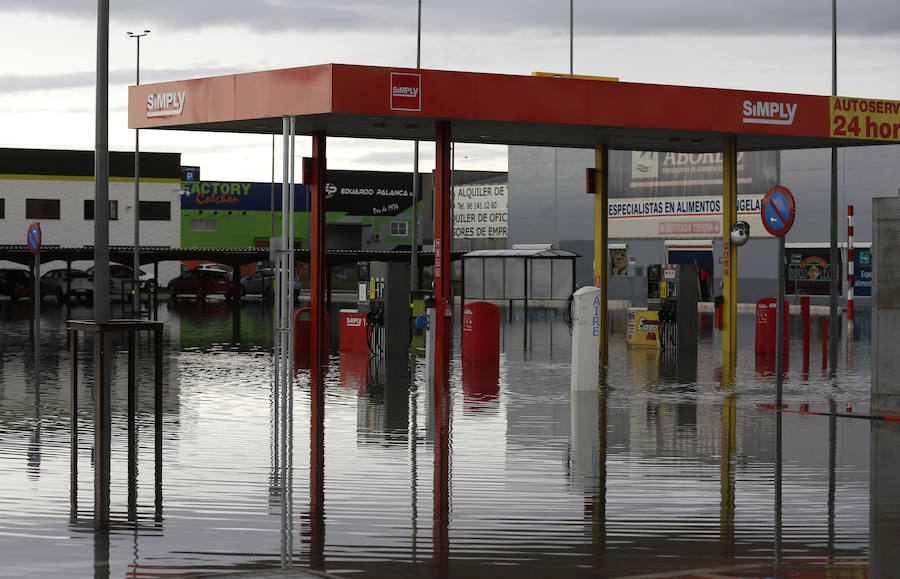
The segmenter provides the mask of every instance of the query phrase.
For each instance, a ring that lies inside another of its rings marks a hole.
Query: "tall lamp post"
[[[136,316],[140,309],[140,292],[139,279],[140,275],[139,238],[139,228],[140,212],[139,197],[140,175],[139,131],[136,127],[135,133],[134,178],[134,238],[133,261],[133,273],[135,281],[135,285],[133,288],[133,310]],[[143,30],[143,32],[135,33],[130,31],[125,33],[131,38],[136,39],[136,85],[140,85],[140,42],[141,38],[149,34],[151,30]]]

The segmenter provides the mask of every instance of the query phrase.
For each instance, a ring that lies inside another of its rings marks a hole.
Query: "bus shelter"
[[[324,214],[327,136],[435,141],[434,245],[436,320],[436,368],[445,367],[449,357],[450,289],[450,143],[455,142],[589,148],[594,150],[594,281],[605,293],[608,282],[608,151],[612,149],[709,153],[723,153],[723,365],[732,369],[736,362],[738,251],[728,235],[737,218],[737,152],[742,151],[835,147],[900,142],[900,102],[856,98],[560,78],[332,64],[131,86],[129,90],[129,127],[140,129],[167,129],[274,134],[311,136],[313,157],[304,168],[304,181],[311,186],[311,273],[312,347],[321,351],[324,308]],[[293,157],[286,146],[285,166],[293,175]],[[609,339],[601,337],[601,357],[606,360]],[[607,327],[607,311],[604,299],[600,327]]]

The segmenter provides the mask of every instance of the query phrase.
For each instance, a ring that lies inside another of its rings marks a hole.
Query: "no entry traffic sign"
[[[795,205],[793,196],[787,188],[782,186],[774,186],[766,193],[761,203],[761,220],[766,230],[773,236],[782,237],[791,229],[795,216]]]
[[[41,231],[39,223],[34,222],[28,227],[27,238],[27,243],[32,254],[36,254],[40,250],[41,242]]]

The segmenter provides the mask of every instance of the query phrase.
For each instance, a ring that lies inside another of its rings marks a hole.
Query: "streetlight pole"
[[[838,217],[838,156],[836,147],[831,147],[830,211],[830,267],[831,277],[830,281],[829,320],[829,371],[832,375],[836,370],[837,365],[838,335],[838,303],[841,279],[838,274],[840,257],[838,251],[838,229],[837,225]],[[837,96],[837,34],[836,21],[837,17],[836,0],[832,0],[832,96]]]
[[[135,128],[134,180],[134,237],[133,260],[133,272],[135,283],[133,290],[133,313],[137,316],[140,309],[140,302],[139,269],[140,264],[139,247],[139,227],[140,213],[139,206],[140,168],[139,135],[139,129]],[[136,85],[140,85],[140,42],[141,38],[149,34],[151,30],[144,30],[140,33],[126,32],[129,37],[136,39]]]
[[[419,185],[419,139],[414,140],[414,158],[412,191],[413,195],[412,203],[411,236],[411,267],[410,290],[414,293],[419,290],[418,239],[419,234],[418,229],[418,207]],[[416,69],[421,68],[421,0],[418,0],[417,48],[416,61]]]

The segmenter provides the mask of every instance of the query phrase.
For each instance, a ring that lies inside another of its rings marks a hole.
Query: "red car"
[[[197,300],[204,300],[207,295],[220,294],[225,295],[226,299],[230,299],[233,285],[232,277],[227,272],[205,269],[194,269],[186,272],[180,276],[171,280],[168,285],[169,300],[175,301],[179,295],[190,295],[195,296]]]
[[[13,303],[21,298],[26,299],[30,299],[33,285],[33,280],[29,271],[22,269],[0,269],[0,295],[7,295]],[[46,293],[46,287],[42,280],[39,286],[42,300]]]

